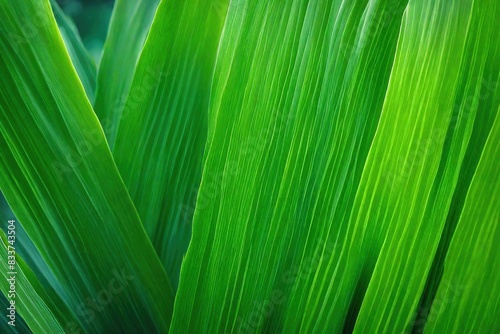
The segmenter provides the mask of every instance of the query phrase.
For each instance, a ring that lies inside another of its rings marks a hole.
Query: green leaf
[[[57,23],[65,44],[74,66],[82,83],[88,98],[91,103],[94,103],[95,98],[96,80],[96,65],[85,48],[76,27],[69,17],[66,16],[60,8],[56,1],[51,0],[51,6]]]
[[[481,84],[489,52],[489,45],[476,42],[489,39],[493,26],[476,12],[493,9],[488,2],[480,4],[465,1],[452,5],[444,1],[430,5],[422,1],[409,1],[395,62],[381,120],[370,152],[371,156],[365,167],[365,173],[353,211],[352,222],[356,225],[351,240],[364,240],[353,254],[362,258],[361,262],[347,264],[345,271],[356,271],[355,266],[363,266],[369,279],[353,332],[396,332],[411,331],[419,300],[424,292],[425,282],[430,270],[443,233],[462,165],[472,161],[464,161],[476,118],[481,117],[489,118],[497,112],[485,103],[480,114],[477,104],[470,105],[468,98],[482,95]],[[461,184],[467,189],[469,184]]]
[[[100,126],[65,49],[48,1],[31,0],[20,3],[3,0],[0,4],[0,74],[0,161],[0,188],[29,236],[69,296],[68,305],[74,311],[85,330],[91,332],[166,332],[170,321],[173,296],[167,277],[143,228],[136,211],[117,170]],[[89,300],[98,303],[89,306]]]
[[[8,297],[9,303],[9,307],[13,308],[15,319],[7,318],[17,326],[19,325],[17,317],[17,312],[21,315],[23,319],[34,333],[63,333],[67,323],[76,323],[76,319],[73,313],[52,289],[42,285],[38,280],[33,272],[26,264],[21,257],[16,254],[16,247],[12,245],[9,241],[15,240],[16,235],[9,233],[9,240],[3,230],[0,231],[1,245],[2,278],[0,287],[4,295]],[[16,257],[16,263],[12,265],[14,269],[11,268],[9,261],[13,259],[7,255]],[[16,232],[17,226],[13,223],[14,228],[10,230]],[[7,314],[12,314],[10,309]]]
[[[476,169],[487,138],[498,112],[495,107],[500,104],[500,94],[499,83],[500,68],[495,59],[500,45],[495,33],[495,9],[490,6],[474,6],[468,31],[466,51],[462,62],[461,75],[455,100],[455,105],[449,127],[444,144],[444,151],[437,174],[437,179],[447,180],[442,177],[447,169],[456,170],[456,161],[453,155],[462,156],[460,135],[462,131],[466,130],[464,139],[469,139],[459,174],[453,176],[452,181],[448,176],[448,181],[454,188],[441,187],[441,190],[446,189],[453,195],[447,214],[446,221],[439,240],[439,244],[434,256],[432,266],[426,278],[426,284],[412,323],[414,332],[422,332],[429,316],[429,312],[442,278],[445,259],[460,216],[471,181]],[[437,206],[429,205],[426,209],[424,220],[436,221],[437,217],[433,213],[439,212],[433,207],[440,207],[448,203],[437,202]],[[435,182],[431,195],[440,184]],[[458,176],[456,183],[453,179]],[[432,201],[431,197],[428,202]]]
[[[147,42],[141,55],[120,124],[113,155],[122,176],[147,231],[165,267],[173,285],[177,285],[181,262],[189,241],[191,228],[191,219],[201,175],[203,151],[206,140],[209,93],[219,38],[225,17],[228,1],[215,0],[178,3],[164,0],[158,8]]]
[[[479,2],[463,1],[453,5],[446,1],[350,1],[318,1],[280,3],[243,0],[237,8],[230,8],[219,50],[211,100],[209,134],[204,168],[194,219],[192,241],[183,264],[171,330],[201,332],[281,332],[285,333],[392,332],[399,333],[409,330],[442,234],[461,170],[470,140],[481,151],[483,146],[473,126],[480,122],[485,129],[498,110],[491,95],[479,103],[484,92],[481,80],[491,77],[492,49],[481,41],[489,41],[494,28],[495,7],[492,1]]]
[[[390,3],[386,2],[367,8],[366,2],[314,1],[267,2],[261,1],[239,1],[231,4],[218,54],[211,101],[209,135],[202,181],[197,200],[191,244],[183,264],[171,332],[189,331],[216,332],[296,332],[304,314],[304,302],[294,308],[293,301],[308,293],[313,275],[320,262],[326,262],[336,251],[336,239],[346,234],[348,215],[378,121],[388,83],[404,2]],[[199,304],[207,298],[212,301],[210,306],[200,308]],[[342,321],[331,325],[341,329]]]
[[[497,116],[470,187],[465,202],[463,211],[446,258],[443,276],[431,308],[425,328],[425,333],[496,333],[500,331],[498,299],[500,295],[500,278],[498,274],[500,267],[500,258],[498,254],[498,245],[500,241],[500,211],[498,206],[500,190],[500,176],[498,172],[498,162],[500,158],[500,109],[497,109]]]
[[[20,255],[35,274],[37,278],[44,287],[56,290],[58,294],[63,300],[68,300],[65,292],[45,261],[43,259],[38,251],[20,224],[16,224],[16,238],[17,242],[16,247],[16,253]],[[6,234],[8,231],[9,221],[11,220],[18,221],[11,210],[3,195],[0,192],[0,225]]]
[[[115,139],[118,126],[132,82],[136,66],[152,22],[159,0],[117,0],[114,7],[98,73],[98,82],[94,109],[104,129],[110,147],[114,146]],[[167,37],[171,35],[165,33]]]

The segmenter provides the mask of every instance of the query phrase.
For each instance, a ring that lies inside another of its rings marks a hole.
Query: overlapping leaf
[[[16,218],[11,210],[2,194],[0,194],[0,225],[6,234],[8,231],[9,221],[15,221],[16,223],[15,233],[16,239],[16,254],[22,257],[31,271],[33,271],[41,285],[49,289],[57,291],[58,296],[64,300],[67,300],[67,294],[54,276],[52,272],[43,259],[33,243],[20,224],[18,224]]]
[[[307,272],[314,272],[320,260],[335,251],[334,236],[345,234],[346,224],[342,224],[354,199],[357,184],[375,131],[389,78],[404,2],[382,2],[370,7],[365,0],[347,3],[339,1],[292,1],[284,3],[240,1],[237,7],[231,6],[220,46],[211,100],[209,137],[206,161],[195,213],[193,237],[183,268],[172,330],[180,332],[187,322],[191,331],[276,331],[282,329],[287,304],[291,302],[292,290],[297,296],[309,287],[303,283]],[[202,299],[214,300],[210,305],[201,307]]]
[[[36,333],[63,333],[65,329],[65,325],[69,323],[77,323],[76,317],[54,290],[40,283],[33,272],[26,264],[21,257],[16,255],[15,238],[16,234],[8,234],[15,239],[8,239],[4,232],[0,230],[2,261],[2,278],[0,287],[5,296],[9,296],[9,300],[14,302],[14,305],[9,302],[9,306],[15,306],[14,319],[7,318],[17,327],[19,323],[15,313],[19,313],[26,322],[31,330]],[[16,259],[16,263],[12,264],[13,270],[9,264],[13,261],[7,257],[13,255]],[[16,232],[14,224],[14,228],[10,230]],[[10,314],[10,310],[6,311]]]
[[[100,71],[96,106],[108,143],[92,111],[92,69],[74,29],[64,19],[59,24],[74,66],[70,63],[46,1],[28,0],[16,6],[9,0],[0,0],[0,64],[1,188],[55,277],[56,289],[37,277],[20,258],[22,298],[19,311],[34,332],[60,331],[81,327],[87,332],[167,332],[172,310],[172,290],[160,262],[176,287],[180,264],[190,237],[190,224],[194,210],[194,233],[183,266],[170,333],[264,332],[275,333],[393,333],[498,332],[499,260],[494,248],[500,240],[498,221],[500,110],[498,18],[500,7],[494,0],[425,1],[421,0],[293,0],[287,1],[239,0],[227,1],[161,2],[143,50],[143,45],[159,1],[117,1]]]
[[[140,58],[120,124],[113,154],[121,174],[147,231],[165,267],[173,285],[177,284],[182,259],[190,238],[192,213],[201,176],[203,151],[206,141],[209,93],[219,38],[225,17],[228,1],[214,0],[176,3],[171,1],[160,2],[150,34]]]
[[[491,42],[493,37],[495,5],[489,1],[478,2],[464,1],[452,5],[443,0],[432,5],[419,1],[411,1],[407,9],[395,63],[381,121],[374,141],[351,219],[354,226],[352,240],[364,239],[357,254],[368,259],[360,263],[366,268],[373,268],[356,322],[355,332],[388,331],[393,332],[412,331],[421,316],[413,319],[421,295],[443,233],[455,191],[462,191],[470,186],[465,181],[456,189],[462,164],[474,163],[474,159],[464,161],[475,123],[482,122],[488,132],[488,124],[497,111],[492,105],[493,97],[491,93],[478,104],[479,98],[487,92],[481,81],[491,75]],[[346,268],[350,272],[356,264],[351,262]],[[377,258],[363,256],[377,252]],[[476,145],[475,149],[481,151],[483,145]],[[447,248],[440,250],[446,254]],[[416,63],[420,66],[409,66]]]
[[[96,67],[83,45],[75,26],[68,17],[64,14],[55,1],[51,1],[52,10],[72,62],[79,76],[88,98],[92,102],[95,91],[96,79]],[[65,295],[64,291],[60,288],[59,284],[48,267],[23,229],[19,224],[17,230],[17,237],[20,242],[18,245],[17,251],[23,258],[34,272],[43,285],[56,289],[61,296]],[[3,195],[0,192],[0,216],[1,220],[0,224],[5,231],[7,231],[7,221],[16,219]],[[27,29],[33,29],[34,25]]]
[[[73,64],[83,85],[90,102],[93,103],[95,98],[96,82],[96,66],[94,62],[83,45],[76,27],[70,19],[62,11],[55,0],[51,0],[51,6],[61,34],[64,40],[66,48],[71,58]]]
[[[183,267],[172,327],[172,332],[181,332],[188,322],[192,331],[297,332],[401,332],[412,327],[412,321],[439,243],[478,112],[477,98],[485,93],[480,81],[492,75],[485,70],[492,50],[477,40],[490,41],[494,27],[495,5],[490,1],[477,2],[465,1],[453,5],[446,1],[429,2],[410,0],[409,4],[389,1],[293,1],[286,4],[243,1],[238,9],[230,10],[219,52],[210,113],[210,131],[206,161],[195,214],[193,238]],[[491,96],[480,102],[481,114],[488,121],[497,111]],[[473,138],[477,149],[482,150],[481,139]],[[339,56],[349,47],[347,61]],[[203,301],[208,299],[213,301],[208,307]],[[397,55],[392,65],[390,54]]]
[[[64,289],[70,294],[68,305],[76,314],[84,329],[93,332],[109,332],[166,331],[170,320],[172,303],[172,291],[165,273],[144,230],[114,163],[103,133],[65,49],[48,2],[31,0],[18,3],[2,0],[0,4],[0,73],[1,170],[0,187],[20,222]],[[96,307],[86,303],[91,299],[99,301]]]
[[[500,270],[500,259],[497,251],[500,240],[500,213],[498,205],[500,190],[500,177],[498,171],[498,161],[500,161],[500,113],[497,109],[497,116],[470,187],[458,225],[446,257],[443,277],[429,313],[424,333],[495,333],[500,331],[498,296],[500,296],[500,278],[497,274]]]
[[[113,147],[115,140],[119,122],[127,99],[137,63],[152,22],[159,0],[117,0],[115,4],[98,72],[98,84],[94,109],[101,122],[110,146]]]

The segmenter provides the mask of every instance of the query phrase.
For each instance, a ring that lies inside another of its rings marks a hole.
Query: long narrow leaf
[[[65,15],[55,0],[51,0],[51,6],[60,31],[73,64],[83,85],[88,98],[91,103],[94,103],[96,86],[96,65],[85,48],[76,27],[73,23],[70,18]]]
[[[57,293],[63,300],[67,300],[67,295],[66,293],[38,251],[33,243],[20,224],[16,224],[16,253],[25,261],[27,265],[34,273],[41,285],[48,288],[57,291]],[[6,234],[8,231],[9,221],[12,220],[18,222],[2,194],[0,194],[0,217],[1,221],[0,225]]]
[[[467,190],[470,184],[460,184],[462,189],[456,189],[462,164],[471,164],[474,160],[464,160],[472,136],[475,122],[489,122],[497,112],[497,108],[490,106],[494,96],[482,84],[484,78],[491,76],[491,41],[494,35],[495,4],[491,1],[462,1],[452,5],[446,1],[436,2],[431,6],[423,1],[410,1],[405,17],[405,23],[401,33],[400,44],[382,117],[371,151],[352,217],[355,227],[352,240],[364,239],[359,248],[365,259],[360,265],[373,269],[356,321],[355,333],[384,331],[395,332],[409,331],[422,320],[419,315],[413,320],[421,296],[447,222],[453,224],[447,218],[455,192]],[[355,270],[352,264],[347,267],[347,271]],[[376,253],[376,258],[363,255]],[[447,248],[441,248],[441,252],[447,253]],[[483,146],[475,148],[481,151]]]
[[[15,241],[10,244],[4,231],[0,231],[1,246],[2,274],[2,279],[0,287],[4,295],[9,297],[10,303],[9,307],[15,311],[8,310],[8,315],[13,313],[14,317],[11,318],[7,317],[12,322],[12,326],[17,327],[16,313],[20,314],[34,333],[63,333],[67,324],[77,324],[76,316],[58,296],[55,291],[44,286],[39,282],[35,275],[19,255],[11,255],[16,253]],[[7,256],[10,255],[16,257],[16,263],[11,265],[12,259]],[[15,234],[10,237],[15,237]]]
[[[402,1],[319,1],[241,2],[237,9],[230,9],[219,51],[210,114],[209,138],[203,175],[195,213],[192,242],[183,265],[171,331],[182,332],[188,323],[191,331],[315,333],[360,332],[401,332],[412,329],[412,321],[439,243],[469,142],[482,142],[472,137],[476,116],[490,120],[497,111],[491,96],[469,105],[483,95],[482,79],[490,77],[491,49],[477,40],[489,40],[494,28],[495,7],[491,1],[475,2],[465,0],[453,5],[445,1],[427,2],[418,0]],[[479,19],[487,10],[489,19]],[[458,116],[458,123],[452,124],[453,115]],[[208,307],[202,302],[208,299],[213,302]],[[481,123],[487,128],[489,120]]]
[[[115,4],[98,72],[98,82],[94,109],[102,124],[110,146],[113,147],[118,127],[135,71],[136,66],[153,19],[159,0],[117,0]]]
[[[0,73],[0,125],[1,171],[0,187],[20,222],[62,286],[71,294],[68,306],[75,311],[85,330],[92,332],[165,332],[169,325],[172,308],[172,291],[165,273],[144,230],[114,163],[103,133],[65,49],[48,2],[31,0],[20,3],[2,0],[0,4]],[[30,22],[25,18],[38,18]],[[28,23],[32,29],[27,30]]]
[[[191,219],[201,175],[203,151],[206,142],[209,93],[219,38],[225,17],[228,1],[213,0],[178,3],[164,0],[159,7],[148,39],[141,56],[120,125],[113,154],[121,174],[147,231],[165,267],[173,285],[177,284],[181,262],[189,241],[191,228]]]
[[[302,303],[287,311],[287,305],[293,306],[292,297],[307,293],[310,285],[305,283],[306,273],[314,273],[320,261],[325,261],[335,250],[335,236],[345,234],[347,213],[352,204],[361,173],[378,121],[388,82],[402,14],[406,2],[381,2],[371,6],[365,2],[320,1],[279,2],[241,1],[230,7],[219,51],[211,101],[209,134],[204,171],[195,213],[192,242],[183,265],[172,330],[180,333],[187,323],[191,331],[228,332],[297,331],[296,325],[305,315]],[[208,298],[213,301],[209,307],[200,307],[200,303]],[[289,328],[284,329],[283,316],[289,314]]]
[[[498,298],[500,294],[500,277],[498,273],[500,269],[500,259],[498,255],[498,245],[500,241],[500,213],[499,209],[500,177],[498,170],[498,163],[500,156],[500,109],[497,116],[467,196],[462,214],[445,261],[445,268],[442,280],[429,313],[425,333],[496,333],[500,331],[500,308],[498,304]]]

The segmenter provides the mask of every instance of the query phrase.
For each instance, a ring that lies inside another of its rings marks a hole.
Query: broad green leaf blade
[[[14,321],[16,328],[18,324],[17,313],[21,315],[33,333],[62,333],[66,330],[72,330],[72,327],[78,328],[77,321],[74,314],[52,289],[42,285],[38,280],[33,272],[26,264],[20,256],[16,255],[16,225],[13,230],[9,230],[9,239],[4,231],[0,231],[1,246],[2,274],[2,278],[0,287],[4,296],[9,298],[9,307],[13,308],[15,317],[8,321]],[[15,256],[17,262],[11,265],[15,268],[10,268],[10,263],[14,263],[11,256]]]
[[[187,330],[197,332],[298,332],[302,318],[313,319],[305,311],[302,295],[307,295],[313,275],[320,262],[326,262],[336,251],[336,240],[346,234],[348,215],[378,121],[388,82],[405,2],[379,2],[370,5],[365,1],[346,2],[317,0],[280,2],[240,1],[230,7],[218,55],[211,100],[209,135],[202,181],[198,196],[193,226],[193,237],[183,265],[171,331],[175,333]],[[320,323],[341,330],[343,323],[325,319]],[[212,301],[209,307],[200,307],[207,298]]]
[[[96,79],[96,65],[85,48],[75,25],[63,12],[55,0],[51,0],[51,6],[61,34],[69,54],[87,95],[87,96],[92,105],[95,99]]]
[[[472,131],[462,163],[447,215],[446,220],[433,261],[431,269],[427,275],[425,287],[414,318],[411,323],[414,332],[418,333],[422,332],[429,316],[429,311],[441,281],[444,268],[444,262],[461,213],[470,184],[494,120],[498,113],[496,108],[500,103],[500,65],[497,60],[500,45],[500,41],[497,37],[494,21],[497,20],[499,7],[480,5],[473,8],[467,39],[467,49],[462,62],[462,73],[457,92],[456,103],[444,144],[445,149],[438,172],[437,178],[442,178],[447,167],[456,170],[452,156],[453,151],[447,149],[461,145],[459,137],[457,137],[464,125],[468,127],[467,132]],[[431,205],[426,208],[425,220],[436,221],[435,211]],[[440,184],[434,183],[434,188]]]
[[[211,102],[209,135],[203,176],[196,208],[192,241],[183,265],[171,332],[183,332],[187,323],[192,331],[215,332],[282,332],[287,333],[402,332],[408,329],[418,303],[444,227],[462,166],[470,140],[481,151],[481,140],[472,137],[474,124],[481,123],[486,128],[497,111],[491,95],[479,103],[485,91],[480,81],[491,76],[491,49],[480,42],[491,38],[495,9],[491,2],[460,1],[456,6],[445,1],[429,2],[410,0],[409,4],[392,1],[296,1],[285,4],[240,2],[241,8],[229,12],[219,52]],[[345,59],[340,56],[346,43],[355,50]],[[477,20],[488,10],[490,20]],[[212,301],[210,307],[200,307],[207,298]],[[452,115],[458,115],[458,124],[452,124]],[[397,54],[393,65],[391,54]]]
[[[66,47],[87,95],[91,103],[93,104],[96,84],[96,65],[85,48],[76,27],[69,17],[63,13],[56,1],[51,0],[51,5],[53,13],[64,41]],[[0,194],[2,206],[0,213],[4,218],[11,215],[11,211],[4,199],[3,194]]]
[[[430,311],[424,333],[500,333],[500,308],[498,303],[500,294],[500,258],[498,254],[498,246],[500,242],[500,175],[498,171],[498,163],[500,159],[500,108],[470,187],[458,225],[446,257],[443,277]]]
[[[117,0],[114,7],[100,65],[99,64],[96,98],[94,109],[104,129],[110,147],[114,146],[115,139],[118,126],[132,82],[136,66],[158,5],[159,0]],[[165,33],[166,37],[171,35]]]
[[[201,175],[203,151],[206,141],[209,94],[218,43],[224,20],[228,1],[213,0],[178,3],[164,0],[158,8],[149,36],[141,56],[120,125],[113,154],[118,167],[150,238],[165,267],[173,285],[177,285],[181,262],[190,239],[191,219]]]
[[[400,40],[400,48],[397,54],[383,113],[365,170],[365,175],[352,216],[356,227],[352,240],[364,239],[358,251],[351,254],[366,258],[357,265],[374,269],[368,273],[369,281],[355,325],[354,333],[377,332],[409,332],[421,319],[413,319],[429,273],[443,233],[462,165],[474,162],[464,160],[475,123],[491,119],[497,112],[496,107],[492,107],[493,95],[486,96],[482,81],[491,74],[491,42],[494,37],[495,5],[490,1],[475,2],[467,1],[451,4],[445,1],[436,2],[431,6],[427,2],[411,0],[407,9]],[[345,267],[347,271],[355,270],[356,264],[351,263]],[[365,254],[378,254],[371,258]],[[467,189],[469,184],[460,184]]]
[[[48,1],[29,0],[22,3],[2,0],[0,4],[0,74],[0,161],[0,187],[18,219],[46,262],[69,295],[68,306],[77,312],[78,318],[85,330],[91,332],[166,332],[171,318],[173,294],[166,275],[143,228],[136,211],[116,168],[103,133],[65,49]],[[32,21],[34,29],[28,33],[23,24],[27,18],[38,18]],[[96,308],[86,305],[89,299],[99,301]]]

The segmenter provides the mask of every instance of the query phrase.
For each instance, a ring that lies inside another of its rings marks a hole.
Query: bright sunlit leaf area
[[[283,333],[500,334],[500,2],[494,0],[137,0],[0,0],[0,333],[69,334]]]

